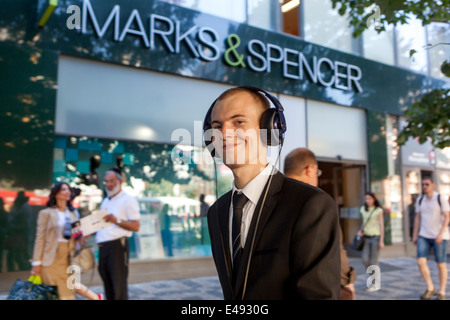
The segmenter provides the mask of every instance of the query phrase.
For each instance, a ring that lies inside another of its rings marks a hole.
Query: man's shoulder
[[[232,190],[230,190],[224,194],[217,199],[209,208],[209,211],[216,210],[218,209],[216,208],[226,205],[226,201],[229,204],[231,198],[231,194]]]
[[[121,199],[121,200],[126,201],[134,201],[132,202],[136,201],[137,203],[137,197],[134,196],[130,194],[123,190],[122,190],[119,195]]]

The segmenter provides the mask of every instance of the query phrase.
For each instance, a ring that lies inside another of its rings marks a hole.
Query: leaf
[[[445,76],[450,77],[450,63],[447,61],[443,61],[443,62],[440,68],[442,72]]]

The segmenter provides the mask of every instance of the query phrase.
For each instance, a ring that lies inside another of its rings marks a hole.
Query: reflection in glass
[[[214,15],[241,23],[245,22],[246,18],[246,0],[233,0],[221,1],[201,0],[160,0],[162,1],[177,5],[198,11]]]
[[[436,191],[442,195],[448,198],[450,195],[450,173],[448,172],[442,172],[442,171],[438,173],[439,181],[438,190]]]
[[[278,1],[266,0],[247,0],[247,24],[264,29],[276,31],[280,30],[279,29],[278,24],[280,8],[280,4]]]
[[[377,31],[372,28],[365,30],[363,34],[364,52],[364,57],[373,60],[383,63],[391,65],[395,65],[394,46],[394,40],[393,29],[391,26],[387,26],[387,30],[379,34]]]
[[[391,238],[392,243],[400,243],[404,241],[403,222],[402,197],[401,180],[400,159],[398,156],[399,146],[395,143],[398,133],[398,128],[399,124],[398,117],[389,115],[386,118],[386,137],[388,161],[388,178],[385,180],[386,188],[383,196],[385,200],[384,206],[389,209],[390,218],[389,220],[390,224]]]
[[[427,53],[424,49],[426,44],[425,28],[422,27],[421,21],[413,17],[410,17],[408,24],[405,24],[396,26],[397,40],[398,65],[419,72],[424,73],[428,73]],[[416,50],[417,52],[410,58],[410,50]]]
[[[74,202],[82,217],[99,208],[104,196],[103,184],[89,183],[87,177],[95,174],[103,178],[106,171],[113,167],[120,167],[125,176],[122,188],[128,193],[138,198],[141,212],[141,229],[134,233],[130,241],[130,257],[135,260],[142,260],[178,257],[211,256],[209,233],[205,214],[200,214],[216,200],[216,191],[214,162],[204,160],[209,154],[202,157],[206,149],[199,147],[125,141],[84,137],[64,136],[57,136],[55,140],[55,153],[60,154],[59,159],[54,161],[53,182],[66,181],[73,187],[79,188],[81,192]],[[219,196],[231,189],[232,178],[231,171],[220,162],[217,162],[217,195]],[[91,159],[98,160],[93,171]],[[182,149],[182,157],[177,156]]]
[[[438,78],[447,79],[441,71],[441,65],[443,61],[450,61],[450,25],[447,23],[442,23],[434,22],[427,26],[428,30],[428,43],[434,47],[429,48],[430,62],[430,70],[431,76]]]
[[[351,31],[348,25],[347,16],[340,16],[337,10],[333,9],[331,1],[327,0],[317,0],[313,1],[303,1],[305,15],[304,13],[305,24],[304,26],[305,40],[314,43],[346,52],[352,53],[352,40]]]

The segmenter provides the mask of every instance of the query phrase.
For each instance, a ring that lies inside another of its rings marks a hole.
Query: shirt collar
[[[112,201],[114,199],[118,198],[123,194],[123,190],[121,189],[119,192],[112,197],[107,196],[109,197],[107,197],[108,199],[108,200]]]
[[[273,165],[269,163],[265,168],[242,189],[237,189],[234,183],[233,184],[232,194],[233,196],[235,191],[239,192],[243,192],[248,199],[255,205],[257,204],[260,198],[266,184],[269,178],[271,173],[272,173]]]

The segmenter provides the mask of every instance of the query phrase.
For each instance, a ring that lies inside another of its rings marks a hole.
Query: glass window
[[[407,24],[405,24],[396,26],[397,41],[398,65],[419,72],[424,73],[428,73],[427,53],[424,48],[426,44],[425,29],[422,25],[420,20],[413,17],[412,16]],[[410,50],[416,50],[417,52],[410,58]]]
[[[305,40],[314,43],[346,52],[352,53],[352,40],[351,31],[348,25],[348,18],[345,16],[340,16],[337,9],[332,9],[332,3],[328,0],[316,0],[314,1],[304,1],[304,28]]]
[[[441,64],[445,61],[450,61],[450,25],[447,23],[433,23],[427,26],[428,30],[428,44],[433,46],[428,50],[430,58],[430,70],[431,76],[444,79],[448,79],[441,71]]]
[[[437,191],[445,197],[448,198],[450,197],[450,172],[448,171],[439,170],[437,174],[438,178],[438,189]]]
[[[287,155],[290,152],[294,149],[302,147],[306,147],[306,123],[305,100],[302,98],[284,95],[280,95],[279,99],[282,104],[284,108],[284,114],[286,119],[288,131],[286,133],[282,151],[280,157],[280,161],[281,169],[283,172],[284,159]]]
[[[282,17],[282,31],[291,35],[300,36],[299,15],[299,10],[300,0],[280,0],[281,6],[280,8]]]
[[[364,110],[360,109],[344,107],[332,104],[311,100],[307,100],[307,127],[308,147],[319,157],[335,158],[339,155],[342,159],[355,160],[367,160],[367,138],[366,119]]]
[[[377,32],[374,28],[370,28],[364,31],[363,36],[364,57],[373,60],[383,63],[391,65],[395,65],[394,40],[393,26],[388,26],[386,31],[379,34]]]
[[[389,216],[385,224],[390,232],[390,236],[392,243],[400,243],[404,241],[403,224],[402,197],[400,165],[399,149],[395,141],[398,135],[398,128],[399,124],[398,117],[389,115],[387,115],[386,122],[386,137],[388,161],[388,175],[384,181],[382,189],[384,193],[380,194],[384,207],[389,209]]]
[[[55,126],[57,134],[114,138],[118,139],[172,143],[180,142],[177,133],[185,134],[184,138],[191,141],[183,143],[201,146],[203,142],[202,131],[202,123],[207,110],[213,101],[230,86],[145,70],[85,59],[61,56],[58,69],[58,82],[56,120]]]
[[[253,26],[265,29],[277,31],[279,30],[279,16],[280,4],[278,1],[266,0],[247,0],[247,4],[248,8],[247,13],[248,17],[247,23]]]
[[[246,0],[229,0],[225,1],[219,0],[160,0],[162,1],[181,6],[198,11],[206,13],[242,23],[246,22]]]
[[[64,181],[81,190],[80,195],[73,201],[82,217],[98,209],[104,197],[102,181],[106,171],[113,167],[120,167],[125,176],[122,188],[128,193],[136,197],[140,205],[141,225],[139,232],[134,232],[130,240],[130,257],[135,260],[156,259],[176,257],[188,257],[211,256],[210,243],[205,211],[216,199],[214,164],[210,162],[195,160],[196,154],[204,152],[202,147],[149,143],[58,135],[55,139],[55,152],[60,154],[59,160],[54,159],[53,182]],[[219,196],[231,189],[232,176],[229,169],[217,162],[218,192]],[[173,151],[184,150],[185,161],[173,156]],[[204,195],[206,205],[202,205],[200,195]],[[72,154],[78,155],[75,159]]]

